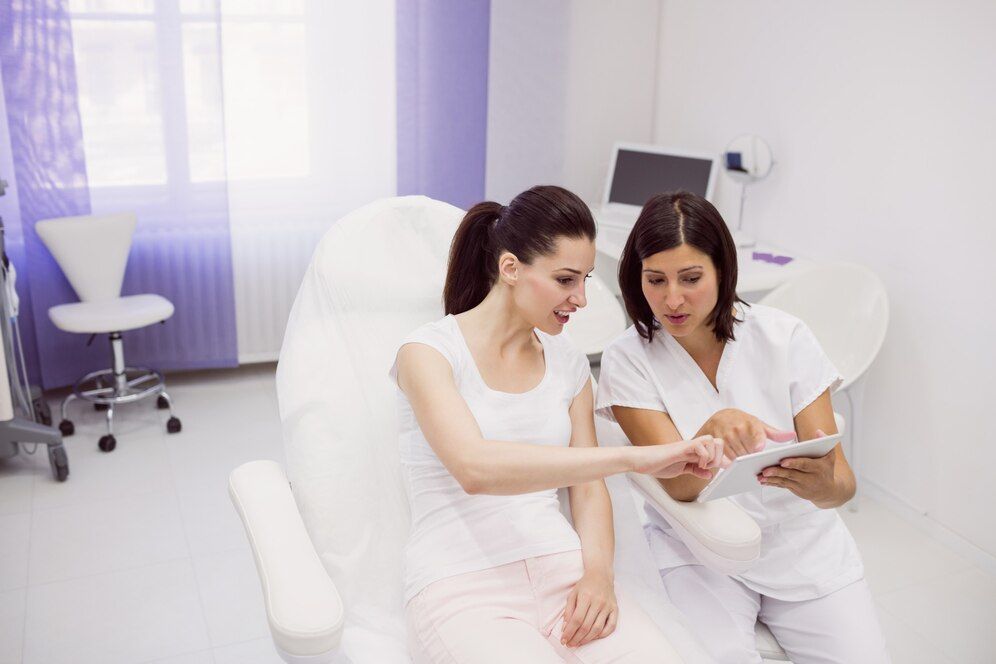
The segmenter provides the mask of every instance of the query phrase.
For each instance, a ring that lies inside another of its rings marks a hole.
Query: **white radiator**
[[[276,223],[270,218],[254,222],[240,220],[231,224],[232,259],[236,308],[236,321],[239,364],[277,360],[289,313],[303,276],[318,242],[329,226],[328,222],[304,221],[283,221]]]

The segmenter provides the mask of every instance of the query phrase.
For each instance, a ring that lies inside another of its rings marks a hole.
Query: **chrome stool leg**
[[[62,400],[61,407],[61,420],[58,427],[63,437],[68,437],[74,434],[75,429],[74,424],[67,416],[67,407],[70,402],[78,398],[75,392],[71,392]]]
[[[182,427],[180,419],[175,416],[173,412],[171,399],[167,392],[163,389],[159,394],[157,400],[157,404],[161,409],[163,403],[168,410],[170,416],[167,422],[167,433],[177,433],[181,431]]]
[[[113,403],[109,404],[105,412],[106,414],[107,429],[108,433],[99,439],[98,446],[101,451],[108,452],[113,451],[116,446],[116,440],[113,434],[113,427],[114,407]]]
[[[178,433],[181,429],[181,421],[173,414],[172,401],[165,389],[165,379],[159,371],[144,367],[130,367],[125,364],[122,333],[114,332],[109,335],[113,367],[90,372],[76,382],[72,393],[63,402],[63,420],[59,427],[64,436],[73,434],[73,423],[66,418],[66,406],[73,399],[81,399],[94,405],[97,409],[105,412],[108,432],[100,438],[98,445],[102,451],[109,452],[116,448],[116,441],[113,429],[114,409],[121,405],[155,397],[159,408],[168,409],[170,414],[166,428],[168,433]]]

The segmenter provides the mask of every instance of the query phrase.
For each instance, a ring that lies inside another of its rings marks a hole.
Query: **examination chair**
[[[441,295],[450,240],[464,212],[447,204],[416,196],[383,200],[356,211],[337,222],[320,241],[293,305],[278,363],[276,381],[287,469],[272,461],[252,461],[232,471],[228,491],[244,524],[257,566],[270,630],[278,653],[288,664],[352,663],[408,663],[403,606],[402,552],[411,521],[397,447],[396,388],[387,375],[399,344],[412,329],[442,316]],[[625,475],[607,478],[615,516],[617,584],[658,623],[687,664],[708,661],[667,596],[643,535],[633,492]],[[692,505],[671,500],[655,480],[633,475],[633,486],[670,520],[705,565],[730,574],[747,569],[760,555],[760,531],[756,523],[728,499]],[[628,444],[618,426],[596,418],[602,445]],[[766,658],[777,654],[777,647],[769,636],[761,636]]]

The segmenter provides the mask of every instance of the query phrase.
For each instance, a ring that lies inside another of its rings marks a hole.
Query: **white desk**
[[[782,265],[752,259],[753,252],[761,252],[779,255],[793,255],[763,243],[755,246],[738,250],[738,281],[737,292],[744,299],[750,302],[755,302],[768,292],[789,279],[816,265],[814,261],[794,256],[792,262]],[[596,270],[615,295],[619,295],[618,278],[618,262],[630,230],[623,222],[601,220],[596,214],[598,229],[596,241]]]

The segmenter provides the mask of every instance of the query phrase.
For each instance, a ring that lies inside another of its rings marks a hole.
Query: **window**
[[[305,1],[243,0],[222,3],[220,17],[218,0],[70,0],[79,101],[90,188],[156,187],[171,196],[189,196],[198,185],[230,180],[302,178],[310,175],[306,9]],[[239,140],[226,141],[226,134]]]

